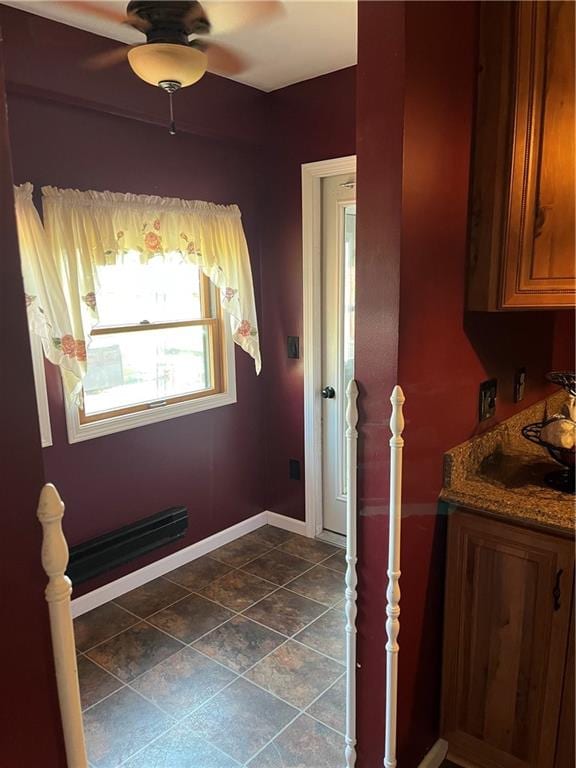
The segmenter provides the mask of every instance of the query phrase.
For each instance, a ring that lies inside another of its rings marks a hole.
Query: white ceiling
[[[264,91],[270,91],[356,64],[357,0],[284,0],[285,13],[270,23],[215,36],[218,40],[231,46],[249,58],[251,65],[248,71],[233,79]],[[50,0],[22,0],[1,3],[106,37],[128,43],[143,42],[142,34],[131,28],[96,17],[64,2],[54,2]],[[102,0],[99,4],[124,11],[127,1]],[[211,0],[201,0],[209,16]],[[234,0],[225,0],[217,5],[233,4]]]

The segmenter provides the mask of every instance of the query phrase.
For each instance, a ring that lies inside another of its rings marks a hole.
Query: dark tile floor
[[[330,545],[266,526],[74,620],[79,674],[88,753],[91,768],[333,768],[342,763],[344,720],[344,552]]]

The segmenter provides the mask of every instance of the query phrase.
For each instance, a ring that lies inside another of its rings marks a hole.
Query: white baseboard
[[[443,739],[438,739],[436,742],[420,763],[418,768],[439,768],[446,757],[448,749],[448,742]]]
[[[306,524],[304,521],[298,520],[276,513],[267,510],[264,514],[266,514],[267,518],[266,522],[270,525],[281,528],[290,532],[306,536],[307,532]]]
[[[142,585],[198,558],[230,542],[267,524],[276,525],[268,519],[269,512],[264,511],[252,517],[154,562],[75,599],[71,600],[71,609],[73,618],[81,615]]]
[[[71,601],[71,609],[73,618],[77,617],[161,576],[267,524],[287,530],[291,532],[306,535],[306,523],[269,511],[264,511],[256,515],[215,534],[145,566]]]

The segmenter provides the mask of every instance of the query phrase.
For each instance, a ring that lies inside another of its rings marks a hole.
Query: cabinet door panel
[[[487,768],[546,768],[553,763],[570,605],[570,584],[573,566],[571,542],[554,537],[529,531],[495,520],[457,512],[450,519],[446,597],[443,711],[443,731],[453,755]],[[553,592],[559,570],[561,585],[566,593],[555,611]]]
[[[507,255],[503,289],[503,305],[511,307],[573,304],[576,273],[574,257],[574,161],[574,4],[568,0],[544,3],[517,3],[516,59],[514,124],[512,147],[509,223],[504,244],[504,251]]]
[[[532,280],[540,281],[555,277],[564,282],[573,279],[575,275],[574,253],[575,233],[575,190],[572,170],[575,163],[575,129],[574,116],[575,64],[573,39],[575,22],[575,8],[573,2],[550,2],[548,6],[546,33],[546,53],[544,64],[546,75],[541,104],[542,118],[541,122],[539,175],[536,193],[536,219],[533,254],[529,269],[523,277],[527,285]]]
[[[557,308],[573,306],[576,296],[575,225],[575,139],[574,134],[575,38],[575,4],[570,0],[552,0],[548,3],[526,0],[522,2],[482,2],[480,6],[480,30],[478,82],[472,175],[467,307],[472,310]]]

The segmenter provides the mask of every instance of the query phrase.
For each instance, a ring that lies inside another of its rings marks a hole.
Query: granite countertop
[[[519,522],[555,530],[564,533],[573,533],[575,525],[575,496],[549,488],[544,479],[548,472],[561,469],[560,465],[553,461],[545,449],[526,440],[521,433],[521,428],[527,424],[540,421],[559,411],[567,395],[562,391],[508,419],[490,431],[456,447],[444,455],[444,484],[440,497],[443,501],[506,518],[513,518]]]

